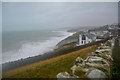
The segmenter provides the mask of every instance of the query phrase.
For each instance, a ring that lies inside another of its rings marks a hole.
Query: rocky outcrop
[[[89,53],[87,58],[85,60],[83,59],[79,56],[76,58],[75,63],[70,69],[71,70],[71,74],[75,76],[76,76],[75,73],[78,69],[79,70],[85,72],[85,75],[89,78],[91,79],[96,78],[109,78],[110,76],[110,65],[113,60],[112,56],[111,58],[112,54],[112,49],[114,45],[114,39],[111,39],[109,40],[105,43],[103,43],[105,44],[101,43],[101,46],[98,47],[95,52]],[[59,78],[61,73],[60,72],[57,76],[57,78]],[[67,76],[65,77],[61,77],[64,78],[68,78]],[[71,77],[69,74],[69,78]]]

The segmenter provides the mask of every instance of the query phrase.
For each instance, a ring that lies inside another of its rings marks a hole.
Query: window
[[[84,35],[82,35],[82,40],[86,40],[86,36]]]

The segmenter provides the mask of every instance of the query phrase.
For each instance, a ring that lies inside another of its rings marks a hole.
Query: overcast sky
[[[33,30],[46,29],[50,29],[66,27],[73,26],[98,26],[108,24],[117,23],[118,19],[118,6],[116,1],[116,3],[114,2],[77,2],[35,2],[4,2],[2,5],[3,29],[3,31],[10,31],[27,30]]]

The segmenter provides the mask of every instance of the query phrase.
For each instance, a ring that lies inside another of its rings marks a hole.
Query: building
[[[79,37],[79,44],[77,45],[81,46],[79,45],[83,45],[93,42],[91,41],[95,41],[96,37],[95,35],[88,33],[84,33],[86,34],[80,34]]]
[[[93,30],[95,31],[90,31],[88,32],[97,36],[103,36],[109,32],[108,30],[102,30],[104,31],[98,30],[100,31],[96,30],[97,31]]]
[[[102,36],[97,36],[96,39],[96,41],[100,41],[104,39],[104,37]]]

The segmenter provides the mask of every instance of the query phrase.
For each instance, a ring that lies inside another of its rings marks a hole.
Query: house
[[[97,36],[96,39],[96,41],[100,41],[104,39],[104,37],[102,36]]]
[[[109,32],[106,30],[103,31],[99,30],[100,31],[96,30],[98,31],[92,31],[89,33],[99,36],[103,36]]]
[[[93,42],[91,41],[95,41],[96,37],[95,35],[88,33],[83,33],[85,34],[80,34],[79,37],[79,44],[77,45],[83,45]]]

